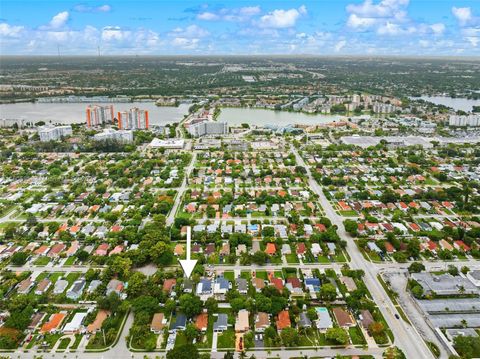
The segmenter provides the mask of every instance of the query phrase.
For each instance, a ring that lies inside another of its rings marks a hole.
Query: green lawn
[[[179,346],[184,345],[188,343],[187,339],[185,335],[181,330],[179,333],[178,331],[175,342],[175,346]]]
[[[267,272],[263,270],[260,270],[256,271],[256,277],[259,278],[266,280],[268,279]]]
[[[59,333],[57,334],[46,334],[44,337],[43,342],[44,340],[47,344],[47,347],[51,349],[58,340],[59,338],[63,336],[63,334]]]
[[[70,257],[65,261],[64,266],[71,266],[75,263],[76,259],[76,257],[72,256]]]
[[[81,276],[81,273],[69,273],[66,277],[65,279],[69,282],[69,286],[70,285]]]
[[[339,213],[341,216],[348,217],[354,217],[358,215],[358,213],[356,211],[352,210],[346,211],[346,210],[344,211],[339,211]]]
[[[80,334],[76,334],[75,336],[75,340],[73,344],[70,346],[70,350],[77,349],[83,337],[84,336]]]
[[[234,280],[234,272],[232,271],[225,271],[223,275],[225,279],[229,280],[231,282],[235,281]]]
[[[297,255],[295,254],[297,253],[293,253],[285,255],[286,259],[288,263],[299,263],[299,260]]]
[[[33,264],[39,266],[45,266],[50,262],[50,258],[45,256],[41,256],[36,259]]]
[[[70,338],[66,338],[62,339],[58,347],[58,349],[60,349],[65,350],[68,346],[70,344],[71,340]]]
[[[361,345],[366,344],[366,341],[361,330],[358,326],[349,328],[349,333],[351,340],[352,344],[357,345]]]
[[[233,329],[229,329],[218,335],[218,342],[217,347],[221,349],[235,348],[235,332]]]

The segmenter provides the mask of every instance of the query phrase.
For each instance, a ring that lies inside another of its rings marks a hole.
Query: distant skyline
[[[98,2],[52,1],[2,1],[0,5],[0,53],[4,55],[57,55],[58,51],[63,55],[97,55],[99,49],[101,55],[245,55],[271,54],[449,56],[480,56],[480,0],[410,0],[248,1],[103,1]]]

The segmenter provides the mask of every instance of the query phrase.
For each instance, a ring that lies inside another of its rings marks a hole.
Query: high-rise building
[[[38,129],[38,132],[40,139],[41,142],[55,141],[67,136],[72,135],[72,127],[69,125],[65,126],[55,126],[57,127],[49,126],[43,126]]]
[[[450,126],[461,127],[475,127],[480,126],[480,115],[451,115],[449,119],[449,124]]]
[[[188,128],[188,132],[194,137],[198,137],[212,135],[222,135],[228,133],[228,126],[226,122],[205,121],[199,123],[191,124]]]
[[[87,127],[93,127],[102,126],[108,123],[113,123],[114,119],[114,112],[113,105],[108,105],[104,106],[94,105],[96,106],[89,105],[86,110],[86,121]]]
[[[147,110],[142,110],[138,108],[133,108],[127,111],[118,112],[118,116],[117,120],[119,129],[133,129],[131,130],[140,129],[149,129],[149,119]]]
[[[109,128],[103,130],[103,132],[98,133],[94,135],[93,139],[97,141],[114,140],[119,142],[128,143],[129,143],[133,141],[133,133],[132,131],[124,130],[119,130],[117,131],[113,129]]]

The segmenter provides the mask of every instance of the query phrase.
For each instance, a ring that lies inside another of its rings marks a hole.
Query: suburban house
[[[217,314],[217,316],[213,326],[213,331],[217,333],[222,332],[228,329],[228,315],[223,313],[219,313],[221,314]]]
[[[289,312],[286,310],[282,310],[284,311],[279,312],[277,316],[276,323],[277,330],[280,331],[286,328],[291,327],[291,324]]]
[[[155,313],[153,317],[150,325],[150,329],[153,333],[158,335],[162,333],[166,323],[166,320],[164,316],[164,313]]]
[[[249,330],[249,313],[247,310],[243,309],[238,312],[235,324],[235,331],[238,332],[245,332]]]
[[[340,327],[345,328],[351,327],[355,326],[355,322],[351,314],[342,308],[338,307],[336,307],[332,309],[332,311],[337,322]]]
[[[255,331],[260,333],[264,332],[266,328],[270,326],[270,323],[269,314],[264,312],[258,312],[256,316],[255,323]]]

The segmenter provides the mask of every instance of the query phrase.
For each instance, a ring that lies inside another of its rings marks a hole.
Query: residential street
[[[370,263],[366,261],[355,244],[353,239],[345,230],[342,219],[335,211],[325,196],[321,188],[313,178],[310,170],[296,149],[292,145],[291,149],[295,156],[298,164],[306,169],[309,180],[310,187],[319,197],[320,202],[327,216],[338,229],[338,233],[341,238],[347,241],[347,250],[351,257],[351,262],[350,264],[353,269],[362,269],[365,273],[364,281],[371,293],[374,300],[378,305],[389,326],[395,334],[395,340],[394,344],[404,351],[407,358],[434,358],[432,354],[415,328],[409,325],[400,319],[396,319],[394,315],[398,314],[393,304],[385,292],[376,278],[377,272],[374,267]]]

